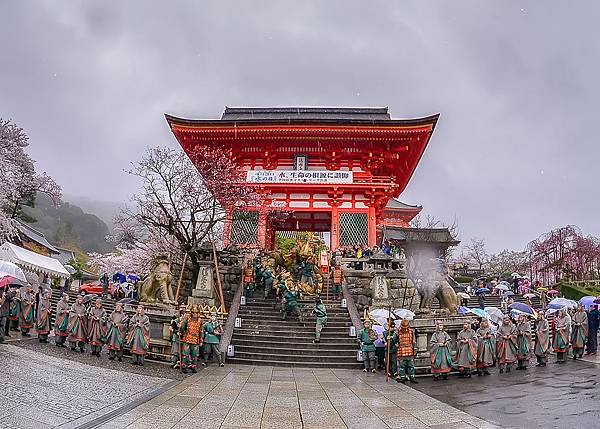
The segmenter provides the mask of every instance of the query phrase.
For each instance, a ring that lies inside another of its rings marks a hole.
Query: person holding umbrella
[[[9,284],[7,284],[0,289],[0,343],[4,342],[4,337],[9,336],[9,332],[10,322],[9,317],[11,313],[11,305],[16,293],[10,288]]]
[[[531,344],[531,326],[527,317],[524,313],[518,316],[518,322],[516,326],[517,334],[517,366],[516,370],[526,370],[530,356]]]
[[[477,344],[477,357],[476,364],[478,376],[486,375],[490,375],[488,368],[493,367],[495,363],[495,340],[493,335],[490,330],[489,322],[487,318],[483,318],[478,329],[477,329],[476,333],[478,341]]]
[[[553,349],[557,354],[557,363],[561,364],[566,362],[565,359],[569,349],[569,320],[565,308],[561,308],[554,320],[553,341]]]
[[[588,315],[588,337],[586,355],[596,355],[597,349],[597,339],[598,331],[600,323],[600,313],[598,310],[598,306],[595,304],[590,307]]]
[[[587,342],[588,332],[588,318],[587,314],[584,310],[583,305],[579,304],[575,313],[572,318],[573,329],[572,330],[571,341],[574,360],[583,356],[585,346]]]
[[[497,356],[500,373],[510,372],[512,365],[516,359],[517,349],[516,339],[517,333],[516,328],[507,314],[503,319],[502,325],[499,330],[498,335],[499,337],[497,343]]]
[[[536,325],[536,338],[534,350],[537,360],[537,366],[539,367],[547,365],[547,358],[550,351],[550,347],[549,324],[545,316],[543,311],[538,312],[538,319]]]

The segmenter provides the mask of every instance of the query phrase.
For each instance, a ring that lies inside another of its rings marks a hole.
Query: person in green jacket
[[[398,347],[398,335],[395,329],[387,327],[383,334],[383,340],[386,346],[385,355],[386,363],[389,358],[389,371],[388,375],[391,377],[395,377],[397,374],[397,358],[396,358]],[[388,350],[388,343],[389,345],[389,353]]]
[[[216,314],[211,314],[210,319],[204,324],[202,328],[204,360],[202,366],[206,367],[213,352],[217,357],[220,367],[224,367],[223,357],[219,345],[220,341],[220,337],[222,334],[222,326],[217,320]]]
[[[357,340],[359,341],[361,350],[363,354],[364,364],[363,372],[371,371],[373,373],[377,373],[376,364],[375,347],[374,342],[377,338],[377,333],[373,330],[371,321],[367,319],[363,324],[364,327],[358,332]]]
[[[303,318],[301,313],[299,307],[297,300],[299,297],[299,292],[296,290],[291,290],[286,287],[283,291],[283,298],[285,302],[283,309],[283,313],[282,320],[286,320],[288,315],[297,315],[300,323],[303,324]]]
[[[319,343],[322,329],[326,325],[327,321],[327,314],[326,307],[319,297],[317,297],[315,302],[315,306],[312,312],[315,314],[316,318],[315,339],[312,343]]]

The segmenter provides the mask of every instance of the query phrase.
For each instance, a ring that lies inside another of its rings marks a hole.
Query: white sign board
[[[326,170],[314,171],[280,170],[251,170],[247,171],[246,180],[249,183],[304,183],[327,184],[348,184],[353,183],[353,173],[350,171],[330,171]]]

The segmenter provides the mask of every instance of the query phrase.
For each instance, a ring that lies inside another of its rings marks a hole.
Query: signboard
[[[353,183],[353,173],[350,171],[330,171],[326,170],[314,171],[278,170],[249,170],[246,175],[246,181],[249,183],[291,183],[324,184],[349,184]]]
[[[295,155],[294,160],[294,169],[297,170],[307,170],[308,166],[308,156],[306,155]]]

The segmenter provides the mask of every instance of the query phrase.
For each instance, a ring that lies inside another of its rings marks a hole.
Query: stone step
[[[259,307],[255,306],[240,306],[239,312],[250,312],[258,314],[271,314],[274,312],[279,312],[282,306],[278,305],[276,307],[272,306]],[[328,315],[333,316],[343,316],[347,317],[348,313],[347,309],[339,307],[340,308],[326,308]],[[312,313],[313,307],[300,307],[304,311],[306,310]]]
[[[291,321],[295,322],[297,320],[290,316],[289,320],[283,321],[280,316],[275,318],[269,318],[241,316],[242,325],[247,324],[254,326],[260,325],[261,326],[287,326],[286,322]],[[350,320],[343,321],[338,319],[336,320],[328,320],[326,327],[349,328],[352,324]],[[314,317],[306,317],[303,324],[315,326],[316,321]]]
[[[284,342],[303,342],[310,343],[314,338],[315,334],[314,330],[309,332],[281,332],[275,333],[268,330],[239,330],[243,332],[234,332],[233,338],[251,341],[262,341],[271,342],[275,341]],[[356,342],[356,337],[350,337],[347,332],[341,334],[333,332],[322,331],[321,336],[331,342]]]
[[[279,356],[286,355],[294,356],[297,360],[301,360],[308,356],[311,358],[319,358],[323,356],[328,356],[337,358],[341,355],[346,356],[355,356],[358,347],[350,348],[333,349],[331,348],[319,348],[320,343],[313,346],[316,347],[294,348],[276,348],[269,346],[256,346],[236,345],[235,350],[235,354],[252,353],[261,354],[268,357],[275,355]]]
[[[327,362],[333,367],[340,363],[356,363],[356,351],[353,352],[335,353],[326,354],[325,352],[316,352],[311,354],[285,353],[287,354],[270,351],[264,352],[254,352],[240,351],[236,348],[235,352],[236,358],[242,358],[254,360],[257,362],[268,360],[275,360],[283,362],[303,362],[307,363],[314,362]]]
[[[259,319],[270,320],[281,320],[282,316],[282,312],[278,311],[274,311],[271,313],[256,313],[252,311],[248,311],[244,312],[239,312],[238,317],[249,319],[254,319],[261,320]],[[335,322],[340,322],[348,320],[348,316],[337,314],[332,315],[328,313],[328,321]],[[302,312],[303,316],[308,319],[316,320],[316,316],[311,313],[306,313]]]
[[[234,332],[240,331],[241,332],[247,331],[249,332],[259,330],[263,330],[277,334],[311,332],[315,332],[315,324],[314,322],[301,325],[297,323],[291,324],[274,324],[252,323],[248,323],[244,324],[242,321],[242,328],[234,328]],[[323,328],[323,332],[340,334],[343,335],[348,335],[350,326],[346,327],[340,326],[332,326],[328,325]]]
[[[262,350],[266,352],[270,350],[288,350],[292,352],[296,351],[300,352],[305,351],[317,352],[325,350],[329,353],[331,351],[341,351],[345,352],[349,350],[355,351],[359,348],[357,342],[333,342],[325,338],[319,343],[313,343],[311,338],[307,338],[302,342],[281,342],[277,340],[265,341],[258,341],[255,339],[236,339],[235,336],[231,344],[233,344],[241,350],[250,351]]]
[[[358,369],[362,368],[362,364],[358,362],[351,363],[345,362],[338,362],[334,364],[327,362],[282,361],[276,360],[255,360],[251,358],[241,358],[236,356],[232,358],[227,358],[227,363],[232,363],[242,365],[255,365],[266,366],[289,367],[318,368],[354,369]]]

